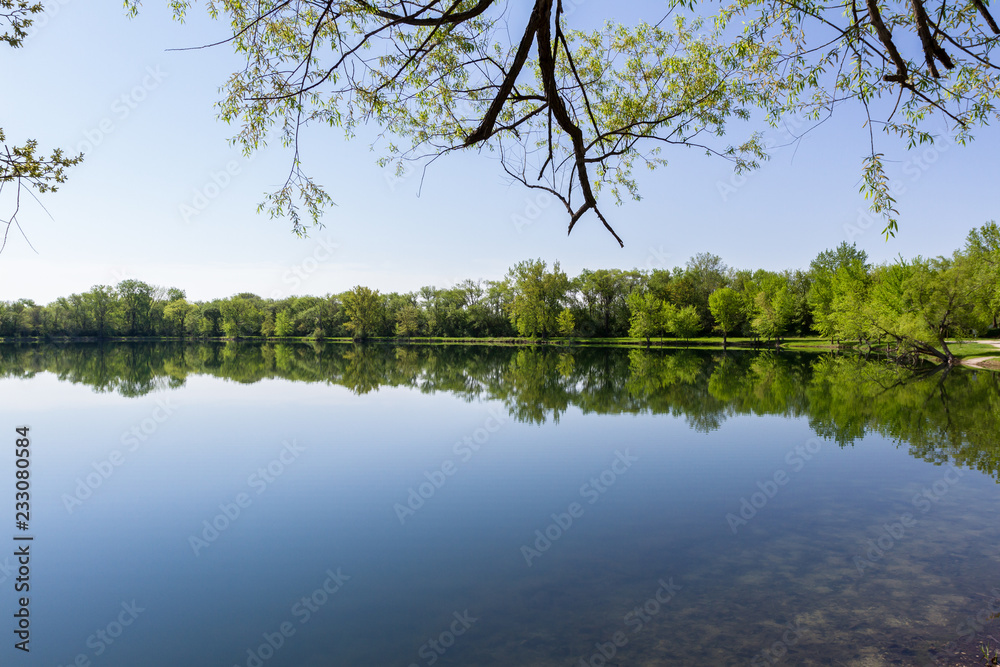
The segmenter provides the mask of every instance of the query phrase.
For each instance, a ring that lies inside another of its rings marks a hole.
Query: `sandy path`
[[[976,368],[983,368],[982,364],[987,361],[993,359],[997,359],[997,357],[975,357],[977,358],[966,359],[961,362],[964,366]],[[992,340],[978,340],[973,342],[992,346],[1000,350],[1000,341]]]

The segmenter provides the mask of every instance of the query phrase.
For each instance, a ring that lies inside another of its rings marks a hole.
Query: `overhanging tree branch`
[[[760,134],[741,141],[727,141],[728,120],[753,121],[755,111],[776,123],[784,114],[797,113],[816,119],[851,100],[866,107],[871,121],[917,145],[934,139],[926,118],[940,113],[949,119],[960,142],[969,138],[972,128],[1000,119],[1000,92],[991,55],[1000,34],[983,0],[935,5],[931,21],[923,0],[892,3],[863,0],[725,0],[717,24],[706,34],[701,19],[672,8],[674,27],[665,29],[661,12],[649,23],[624,26],[611,22],[593,31],[573,30],[559,0],[537,0],[517,6],[492,0],[261,0],[256,3],[225,3],[217,9],[230,20],[233,36],[227,40],[247,61],[225,86],[220,116],[242,126],[236,138],[248,153],[258,149],[276,124],[285,143],[298,147],[300,128],[312,123],[341,127],[350,138],[362,123],[377,125],[382,165],[439,156],[465,147],[497,152],[504,172],[526,185],[552,188],[568,203],[569,231],[591,209],[621,244],[600,206],[599,196],[640,196],[634,166],[663,167],[668,163],[662,148],[691,147],[733,161],[737,170],[753,169],[768,156]],[[293,160],[299,193],[317,225],[326,193],[300,170],[297,151]],[[884,179],[865,179],[865,194],[894,227],[892,199]],[[288,182],[269,207],[271,213],[295,215]],[[863,167],[867,175],[884,174],[873,136],[872,154]],[[732,40],[732,20],[747,26],[742,37]],[[181,15],[194,0],[169,0]],[[874,102],[885,94],[895,99],[885,110]]]

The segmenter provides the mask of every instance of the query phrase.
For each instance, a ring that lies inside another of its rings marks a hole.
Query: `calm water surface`
[[[81,656],[92,665],[350,666],[511,665],[860,665],[927,664],[954,643],[987,638],[1000,592],[999,386],[996,375],[963,371],[919,375],[843,357],[628,351],[230,345],[0,347],[2,427],[12,446],[15,426],[29,424],[33,442],[32,650],[28,661],[6,644],[2,664],[70,665]],[[14,596],[8,563],[0,573],[0,602],[11,633]],[[13,461],[8,455],[0,467],[0,494],[13,497]],[[13,527],[13,502],[3,514]]]

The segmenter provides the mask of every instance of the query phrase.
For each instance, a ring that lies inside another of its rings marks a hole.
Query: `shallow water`
[[[592,351],[215,345],[0,348],[2,427],[13,442],[15,425],[32,427],[32,664],[70,665],[81,655],[93,665],[562,665],[925,664],[951,642],[977,636],[975,618],[998,603],[1000,552],[996,375],[959,371],[920,377],[888,367],[828,357],[610,350]],[[13,494],[13,459],[4,457],[0,491]],[[9,620],[15,608],[9,576],[0,603]]]

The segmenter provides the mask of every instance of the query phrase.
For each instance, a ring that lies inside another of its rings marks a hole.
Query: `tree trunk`
[[[945,359],[949,367],[957,364],[958,362],[948,347],[946,342],[942,337],[941,344],[942,348],[945,355]]]

